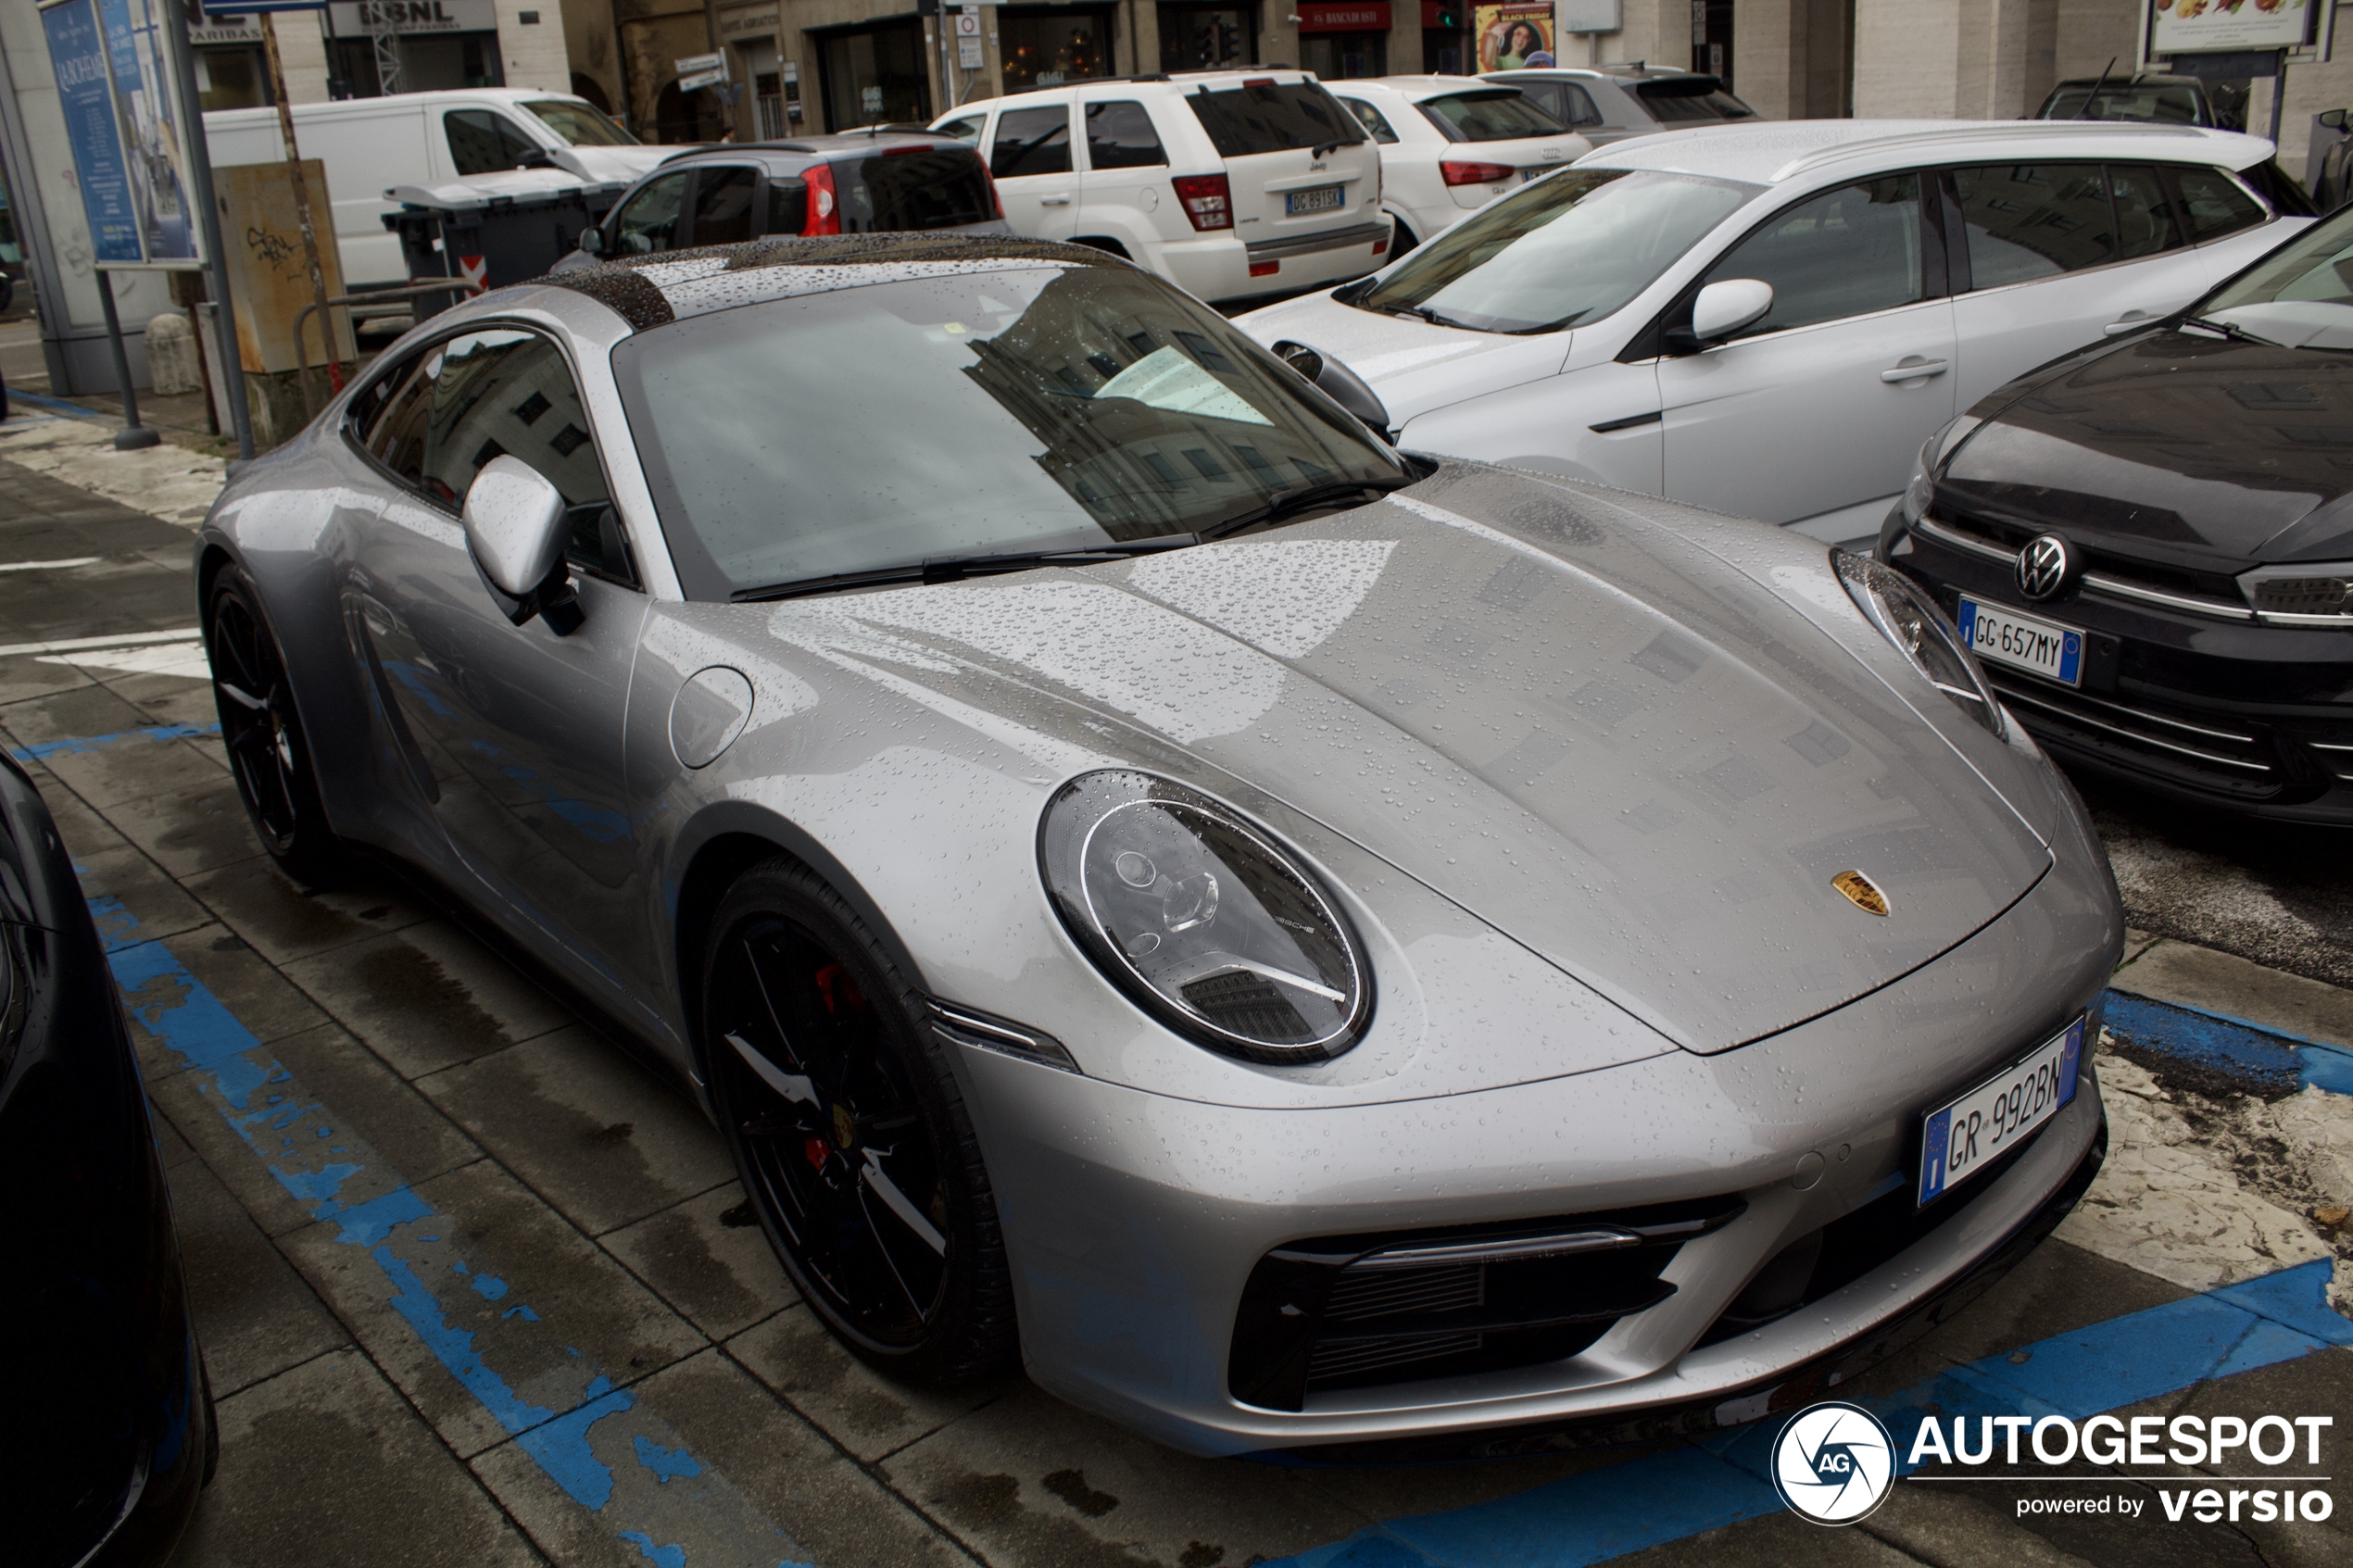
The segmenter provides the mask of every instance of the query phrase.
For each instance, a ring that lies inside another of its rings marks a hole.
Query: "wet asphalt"
[[[1357,1568],[1625,1561],[1667,1564],[2321,1564],[2353,1561],[2348,1523],[2166,1522],[2158,1493],[2226,1483],[2229,1465],[2074,1466],[2071,1483],[1901,1484],[1862,1525],[1829,1531],[1762,1504],[1739,1445],[1668,1446],[1406,1470],[1305,1469],[1177,1456],[1013,1379],[942,1396],[891,1386],[824,1336],[763,1247],[719,1138],[695,1108],[495,948],[389,874],[312,897],[275,875],[238,808],[201,674],[159,634],[195,629],[189,531],[0,459],[0,739],[29,762],[116,947],[164,1152],[224,1437],[220,1471],[175,1562],[209,1568],[511,1563],[1144,1564],[1217,1568],[1292,1560]],[[2353,1422],[2353,1358],[2305,1273],[2276,1298],[2224,1299],[2055,1239],[1967,1311],[1842,1394],[1894,1408],[1966,1410],[1965,1385],[2032,1411],[2335,1415],[2317,1475],[2331,1477]],[[2137,926],[2252,962],[2222,976],[2259,1008],[2276,992],[2334,1019],[2346,998],[2271,976],[2353,985],[2353,889],[2341,836],[2249,825],[2086,783]],[[2020,1513],[2020,1500],[2067,1494],[2139,1499],[2142,1513]],[[284,1173],[351,1167],[328,1218]],[[27,646],[145,634],[156,641],[92,651]],[[336,1162],[295,1148],[311,1123]]]

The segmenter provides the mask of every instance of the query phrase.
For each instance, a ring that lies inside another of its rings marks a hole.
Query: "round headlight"
[[[1067,930],[1106,977],[1171,1027],[1210,1048],[1266,1064],[1306,1063],[1340,1055],[1359,1038],[1371,1011],[1370,972],[1340,910],[1290,854],[1228,808],[1179,784],[1141,772],[1109,771],[1082,775],[1057,791],[1041,821],[1039,852],[1043,881]]]

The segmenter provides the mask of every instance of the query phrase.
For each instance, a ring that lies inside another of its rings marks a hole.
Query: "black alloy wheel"
[[[799,1292],[837,1336],[870,1364],[909,1383],[945,1387],[994,1374],[1012,1362],[1017,1347],[1010,1279],[988,1174],[944,1047],[928,1028],[923,1001],[842,899],[802,866],[778,859],[749,871],[722,900],[704,960],[703,1042],[714,1105],[757,1216]]]
[[[312,889],[333,884],[346,870],[343,847],[330,831],[279,646],[258,608],[252,586],[237,568],[223,569],[211,588],[207,621],[207,641],[217,711],[238,792],[259,840],[280,868],[296,881]]]

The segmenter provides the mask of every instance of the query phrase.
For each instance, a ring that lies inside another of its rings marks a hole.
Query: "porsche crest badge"
[[[1884,917],[1890,913],[1889,900],[1881,890],[1859,871],[1847,870],[1831,878],[1832,886],[1858,908],[1872,915]]]

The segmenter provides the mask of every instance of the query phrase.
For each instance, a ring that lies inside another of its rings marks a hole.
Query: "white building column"
[[[568,45],[559,0],[495,0],[497,33],[504,79],[507,86],[570,94],[571,71]]]
[[[2015,119],[2032,112],[2046,94],[2055,78],[2059,0],[1856,0],[1854,109],[1857,118]]]

